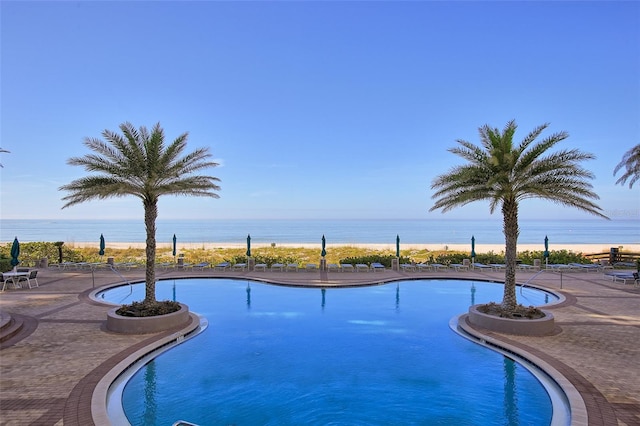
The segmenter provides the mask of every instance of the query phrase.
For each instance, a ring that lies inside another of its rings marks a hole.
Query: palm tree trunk
[[[512,198],[504,201],[502,208],[503,216],[503,230],[505,237],[505,278],[504,291],[502,305],[503,309],[512,310],[517,306],[516,294],[516,268],[517,246],[517,240],[519,235],[518,216],[518,202]]]
[[[157,200],[154,199],[150,200],[146,199],[143,201],[144,207],[146,235],[146,263],[145,286],[145,295],[144,304],[151,304],[156,303],[155,290],[155,268],[156,246],[156,221],[158,213],[157,208]]]

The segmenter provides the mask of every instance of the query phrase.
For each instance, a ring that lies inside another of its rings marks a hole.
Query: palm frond
[[[640,179],[640,144],[638,144],[624,154],[621,161],[615,166],[613,173],[614,177],[623,167],[625,171],[615,183],[616,184],[624,185],[628,179],[629,181],[629,189],[632,189],[633,185]]]

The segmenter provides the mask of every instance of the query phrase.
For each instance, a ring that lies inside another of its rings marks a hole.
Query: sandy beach
[[[631,252],[640,252],[640,244],[631,244],[620,246],[613,244],[570,244],[556,245],[550,244],[549,250],[566,250],[576,253],[592,254],[609,252],[611,247],[618,247],[620,251]],[[470,251],[470,244],[401,244],[401,251],[406,249],[437,251],[445,250],[458,251]],[[247,245],[243,243],[178,243],[177,250],[186,250],[201,249],[212,250],[218,248],[243,248]],[[325,249],[329,250],[333,247],[342,247],[346,246],[366,248],[376,250],[384,250],[395,251],[395,244],[327,244]],[[492,252],[498,254],[504,251],[504,244],[476,244],[475,249],[476,253],[485,253]],[[106,247],[115,249],[144,248],[146,243],[120,242],[109,242]],[[320,248],[320,244],[286,243],[278,243],[276,247],[305,248]],[[543,244],[518,244],[518,251],[535,251],[544,249]],[[93,247],[98,248],[98,242],[75,242],[67,245],[71,247]],[[252,249],[272,246],[269,244],[251,243]],[[171,243],[162,242],[157,244],[157,248],[171,248]]]

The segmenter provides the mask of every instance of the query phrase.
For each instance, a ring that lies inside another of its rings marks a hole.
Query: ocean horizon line
[[[209,219],[205,220],[157,220],[156,225],[156,241],[169,242],[175,234],[179,243],[207,243],[217,244],[244,243],[250,234],[253,243],[269,244],[274,243],[314,244],[325,235],[327,243],[350,244],[384,244],[395,243],[397,237],[405,244],[469,244],[473,236],[477,244],[503,244],[504,240],[501,220],[422,219],[418,220],[250,220],[239,219],[227,220]],[[107,242],[143,242],[147,239],[143,220],[101,220],[97,219],[75,220],[14,220],[0,219],[0,242],[10,242],[16,237],[21,241],[62,241],[67,243],[97,241],[102,234]],[[519,244],[541,244],[546,236],[552,244],[609,244],[613,247],[631,244],[640,244],[640,222],[632,220],[609,221],[593,219],[586,221],[520,220]]]
[[[455,221],[459,222],[474,221],[499,221],[502,223],[502,216],[495,217],[449,218],[425,218],[421,217],[411,218],[372,218],[368,217],[356,218],[325,217],[309,218],[244,218],[240,217],[218,218],[158,218],[156,222],[193,221],[203,222],[228,221],[322,221],[428,221]],[[15,218],[2,218],[1,221],[38,221],[61,222],[76,222],[80,221],[95,222],[113,222],[117,221],[126,222],[139,222],[144,223],[144,218],[140,217],[134,217],[130,218],[31,218],[27,219]],[[523,222],[537,221],[560,222],[575,222],[606,221],[605,219],[593,217],[581,217],[579,218],[519,218]],[[616,217],[609,219],[612,221],[636,221],[640,219],[634,215],[629,215],[624,217]]]

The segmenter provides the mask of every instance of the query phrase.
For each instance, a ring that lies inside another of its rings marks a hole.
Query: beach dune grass
[[[145,249],[140,247],[116,248],[107,248],[104,256],[99,256],[97,247],[75,247],[71,244],[64,244],[63,249],[63,260],[73,262],[105,262],[111,256],[115,262],[135,262],[143,264],[145,260]],[[308,263],[319,263],[321,258],[319,249],[315,248],[277,246],[275,247],[259,247],[252,249],[252,256],[256,259],[256,263],[296,263],[302,266]],[[226,248],[203,248],[181,249],[177,255],[183,257],[185,263],[193,263],[208,262],[212,264],[223,262],[239,263],[246,261],[246,247]],[[328,263],[353,263],[354,259],[389,258],[395,257],[395,250],[374,248],[350,245],[330,247],[325,258]],[[462,259],[470,259],[469,252],[448,250],[407,249],[401,251],[401,263],[462,263]],[[50,263],[58,263],[58,248],[51,242],[28,242],[21,244],[21,260],[25,266],[34,265],[43,257],[47,257]],[[566,250],[550,251],[549,263],[590,263],[592,262],[581,254]],[[477,253],[474,261],[487,264],[504,262],[504,253]],[[543,251],[523,251],[518,253],[518,261],[531,265],[535,259],[543,260]],[[157,262],[175,262],[171,247],[159,247],[156,252]],[[9,267],[9,255],[11,243],[0,246],[0,269],[5,270],[4,259]],[[370,263],[366,261],[357,263]]]

